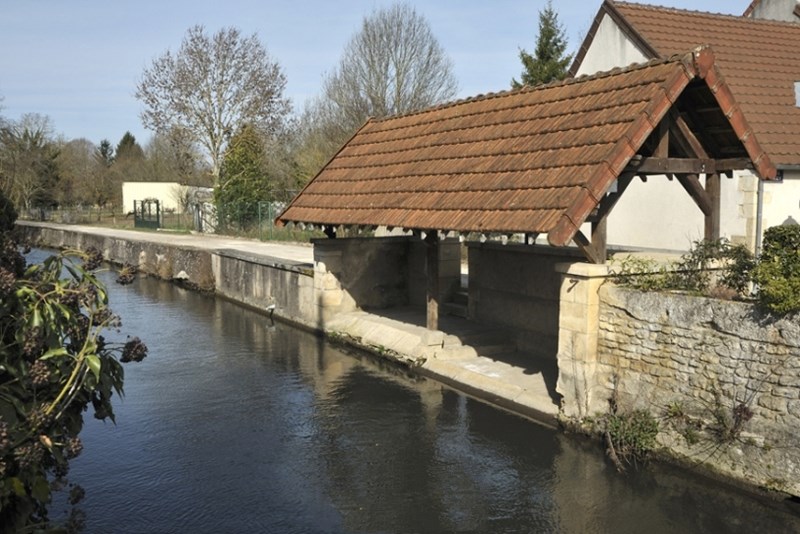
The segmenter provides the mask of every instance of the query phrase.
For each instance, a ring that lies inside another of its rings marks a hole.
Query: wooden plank
[[[439,283],[439,240],[437,231],[429,231],[425,238],[426,252],[427,297],[426,326],[429,330],[438,330],[440,292]]]

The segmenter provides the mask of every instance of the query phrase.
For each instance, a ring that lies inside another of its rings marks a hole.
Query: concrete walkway
[[[508,343],[511,334],[496,327],[453,316],[440,316],[440,331],[431,331],[425,328],[425,309],[399,308],[390,310],[359,311],[342,314],[325,326],[326,334],[383,356],[403,362],[427,376],[468,394],[551,426],[556,426],[560,398],[555,389],[558,372],[555,356],[546,360],[518,351]],[[265,262],[293,265],[313,265],[313,247],[309,244],[270,242],[204,234],[185,234],[116,229],[78,225],[67,225],[21,221],[20,225],[45,227],[134,241],[166,244],[182,248],[206,250],[210,252],[234,250]]]
[[[69,225],[53,223],[44,223],[29,221],[17,221],[20,225],[62,229],[74,232],[118,238],[134,241],[138,241],[168,244],[174,246],[212,251],[227,250],[235,250],[259,256],[289,260],[293,263],[302,263],[313,264],[313,248],[310,244],[271,242],[263,242],[258,240],[196,233],[189,234],[164,231],[148,231],[119,229],[81,225]]]

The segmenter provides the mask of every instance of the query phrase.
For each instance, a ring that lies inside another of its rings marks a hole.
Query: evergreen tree
[[[558,20],[558,16],[552,5],[552,1],[548,0],[547,6],[539,12],[539,32],[535,52],[532,56],[525,49],[520,49],[520,59],[523,65],[520,82],[512,78],[512,87],[516,89],[526,85],[533,86],[563,79],[566,75],[568,66],[573,55],[565,55],[567,41],[563,27]]]
[[[114,160],[114,150],[109,140],[104,138],[100,143],[100,144],[96,153],[97,162],[106,167],[110,167]]]
[[[127,159],[137,159],[139,160],[144,159],[144,151],[138,143],[135,138],[128,130],[121,139],[116,148],[116,160]]]
[[[214,195],[221,224],[235,224],[244,228],[257,221],[259,202],[267,202],[272,200],[272,182],[268,174],[266,162],[267,161],[264,138],[254,126],[246,125],[232,137],[221,167],[219,186],[215,188]]]

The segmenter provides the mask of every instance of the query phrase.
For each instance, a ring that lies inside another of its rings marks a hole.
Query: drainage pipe
[[[757,259],[760,255],[762,245],[763,205],[764,187],[763,180],[759,177],[757,177],[758,186],[757,189],[757,202],[756,225],[756,235],[755,248],[754,252]]]

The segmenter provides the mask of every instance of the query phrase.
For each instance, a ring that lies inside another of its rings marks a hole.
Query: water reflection
[[[560,434],[367,358],[348,355],[311,335],[283,325],[271,326],[268,318],[232,304],[142,277],[129,288],[111,287],[112,308],[123,316],[124,335],[140,335],[150,347],[150,355],[142,364],[126,366],[126,398],[117,405],[117,426],[89,420],[84,433],[85,453],[73,464],[72,477],[87,489],[88,532],[631,532],[794,532],[800,530],[798,518],[777,508],[664,467],[624,476],[616,475],[596,445]]]

